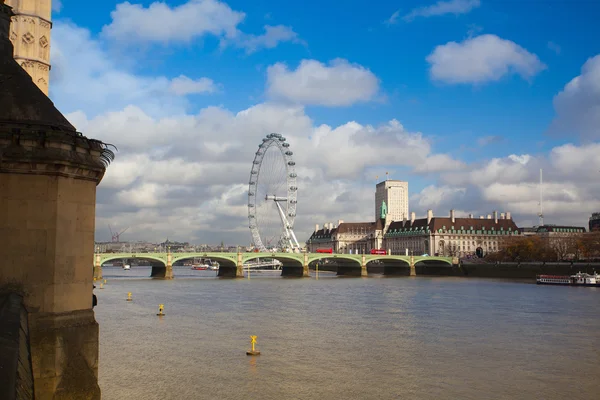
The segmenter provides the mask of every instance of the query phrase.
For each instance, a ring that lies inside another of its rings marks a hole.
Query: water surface
[[[552,287],[504,280],[441,277],[339,278],[330,273],[319,273],[319,279],[280,278],[272,274],[252,274],[250,279],[217,279],[212,271],[192,271],[186,267],[174,268],[175,280],[150,280],[150,268],[134,267],[130,271],[103,267],[107,282],[103,290],[95,289],[100,304],[95,309],[100,328],[100,362],[99,377],[104,399],[435,399],[600,399],[600,316],[600,290],[596,288]],[[246,357],[250,335],[258,335],[259,357]],[[160,303],[165,304],[165,317],[155,316]],[[133,302],[126,302],[127,292],[133,292]]]

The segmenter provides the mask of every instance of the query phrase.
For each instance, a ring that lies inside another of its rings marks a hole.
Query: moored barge
[[[552,275],[536,275],[536,284],[552,285],[575,286],[585,286],[600,287],[600,276],[598,273],[590,274],[579,272],[578,273],[570,276]]]

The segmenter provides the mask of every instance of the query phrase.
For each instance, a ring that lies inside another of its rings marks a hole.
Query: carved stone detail
[[[47,85],[47,81],[46,83],[45,79],[41,78],[39,79],[38,79],[37,83],[43,85]]]
[[[39,63],[41,64],[38,64],[38,69],[42,71],[49,71],[49,67],[47,65],[43,64]]]
[[[46,37],[47,36],[43,36],[39,39],[39,43],[41,47],[46,48],[48,46],[49,42]]]
[[[34,41],[35,37],[29,32],[28,32],[22,36],[22,39],[24,43],[28,44],[32,44]]]
[[[39,25],[43,28],[50,28],[50,24],[48,22],[41,20]]]
[[[10,40],[14,42],[17,38],[17,34],[13,31],[10,34]]]

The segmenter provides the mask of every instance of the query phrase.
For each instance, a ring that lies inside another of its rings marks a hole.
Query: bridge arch
[[[139,255],[137,254],[116,254],[113,256],[105,256],[100,259],[101,266],[110,261],[126,259],[134,259],[151,260],[160,262],[166,266],[166,257],[163,259],[159,257],[153,256],[143,255],[143,253]]]
[[[361,256],[355,255],[355,256],[343,254],[339,254],[317,253],[311,253],[308,257],[308,262],[311,263],[317,261],[326,259],[341,260],[348,260],[356,263],[358,267],[362,266]]]
[[[452,260],[447,258],[448,257],[438,257],[435,256],[431,257],[419,257],[418,259],[416,256],[414,262],[416,267],[419,264],[424,265],[422,264],[432,263],[436,265],[442,265],[447,264],[445,265],[451,266],[453,265]]]
[[[173,264],[179,261],[191,259],[198,258],[208,259],[216,261],[221,265],[229,267],[235,267],[236,265],[235,254],[230,257],[213,254],[203,253],[195,253],[193,254],[173,255],[172,262]]]
[[[303,267],[303,261],[301,257],[295,256],[291,252],[289,256],[285,255],[278,254],[272,253],[251,253],[251,255],[247,255],[242,257],[244,263],[248,261],[254,260],[260,258],[269,258],[277,260],[283,263],[291,263],[293,267]]]

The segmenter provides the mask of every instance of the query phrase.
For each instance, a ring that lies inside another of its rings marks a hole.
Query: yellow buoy
[[[251,351],[247,351],[246,354],[249,356],[256,356],[260,355],[260,351],[256,350],[255,349],[255,345],[257,342],[256,340],[257,336],[250,336],[251,340]]]
[[[106,278],[105,280],[104,278],[104,284],[108,283],[107,282]]]
[[[103,287],[103,283],[100,283],[100,285],[99,289],[105,289]]]
[[[157,315],[159,316],[163,316],[165,315],[163,311],[164,311],[164,306],[163,304],[159,304],[159,311]]]
[[[129,301],[132,301],[132,293],[130,292],[127,293],[127,299],[125,300]]]

